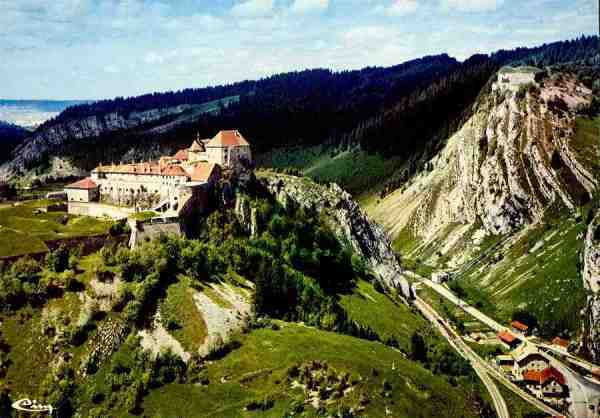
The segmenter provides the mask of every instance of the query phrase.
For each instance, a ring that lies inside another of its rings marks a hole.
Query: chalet
[[[516,378],[522,378],[525,372],[530,371],[540,372],[550,366],[550,361],[544,356],[540,353],[535,351],[528,350],[524,350],[520,353],[516,353],[513,373]]]
[[[512,349],[516,348],[521,342],[522,341],[509,332],[505,330],[497,334],[497,336],[501,343],[507,347],[507,348]]]
[[[563,398],[567,396],[568,388],[564,376],[558,370],[553,367],[548,367],[540,371],[528,370],[523,375],[523,383],[526,388],[540,399],[553,398]]]

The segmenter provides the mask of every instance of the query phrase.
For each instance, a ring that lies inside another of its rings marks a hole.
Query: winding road
[[[416,296],[415,301],[415,305],[430,322],[435,325],[440,332],[447,340],[452,347],[464,358],[470,362],[474,370],[486,387],[492,399],[498,418],[510,418],[510,416],[506,403],[494,381],[490,377],[485,369],[482,365],[483,360],[478,357],[462,339],[440,315],[423,300]]]
[[[571,415],[576,418],[598,418],[598,407],[600,399],[600,385],[593,382],[583,377],[574,371],[567,365],[561,362],[552,355],[545,356],[550,359],[551,365],[557,369],[565,376],[572,400]],[[469,304],[459,298],[445,286],[433,282],[425,278],[421,277],[419,282],[429,287],[448,300],[458,306],[464,311],[497,332],[508,329]],[[510,389],[539,408],[554,415],[562,415],[555,411],[551,413],[552,409],[520,389],[506,378],[503,374],[492,368],[489,364],[485,363],[487,367],[488,371],[493,370],[497,373],[495,377],[500,380],[508,386],[503,380],[515,387]],[[518,336],[524,343],[533,345],[538,351],[542,351],[546,350],[556,352],[555,348],[549,349],[547,344],[540,344],[523,335]],[[545,408],[541,408],[543,404]]]

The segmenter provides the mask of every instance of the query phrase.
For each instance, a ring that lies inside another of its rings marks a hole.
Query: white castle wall
[[[133,209],[117,207],[109,205],[93,202],[88,203],[84,202],[69,202],[68,203],[68,214],[96,217],[107,217],[113,219],[122,219],[126,218],[134,212]]]
[[[493,84],[493,90],[506,90],[517,91],[520,86],[531,83],[536,84],[534,72],[499,72],[497,82]]]
[[[168,176],[149,174],[103,173],[95,173],[92,174],[92,178],[99,186],[101,200],[116,204],[129,206],[134,204],[149,207],[162,201],[175,199],[177,195],[177,186],[187,182],[187,177],[181,176]]]

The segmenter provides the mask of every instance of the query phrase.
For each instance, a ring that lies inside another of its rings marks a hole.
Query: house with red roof
[[[567,350],[568,347],[570,343],[570,341],[562,338],[560,337],[556,337],[552,340],[552,344],[560,348]]]
[[[533,370],[527,370],[523,375],[523,379],[522,381],[526,388],[540,399],[557,398],[563,398],[567,396],[568,389],[565,378],[558,370],[553,367],[547,367],[541,371]]]
[[[243,163],[252,161],[251,149],[249,144],[239,131],[235,130],[229,130],[225,131],[221,131],[209,141],[205,145],[208,162],[215,163],[227,168],[235,168]]]
[[[518,332],[525,334],[529,334],[529,326],[519,321],[515,320],[511,322],[511,326],[513,330],[513,331]]]
[[[516,348],[521,342],[521,340],[519,339],[511,333],[509,331],[503,330],[497,334],[497,336],[501,343],[505,345],[507,348],[512,349]]]
[[[92,202],[98,198],[98,192],[99,188],[98,184],[88,177],[71,184],[67,185],[64,189],[67,195],[67,200],[70,202]]]
[[[221,177],[221,168],[218,164],[212,163],[202,162],[198,162],[194,167],[191,176],[191,180],[194,182],[213,184]]]
[[[515,359],[513,375],[518,379],[523,378],[524,373],[531,371],[540,372],[550,366],[550,361],[541,353],[530,348],[526,347],[524,349],[518,350],[513,353]]]

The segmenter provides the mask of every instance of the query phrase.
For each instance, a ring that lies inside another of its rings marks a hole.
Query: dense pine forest
[[[6,161],[10,155],[10,153],[22,140],[28,136],[29,132],[25,129],[7,122],[0,121],[0,162]]]

